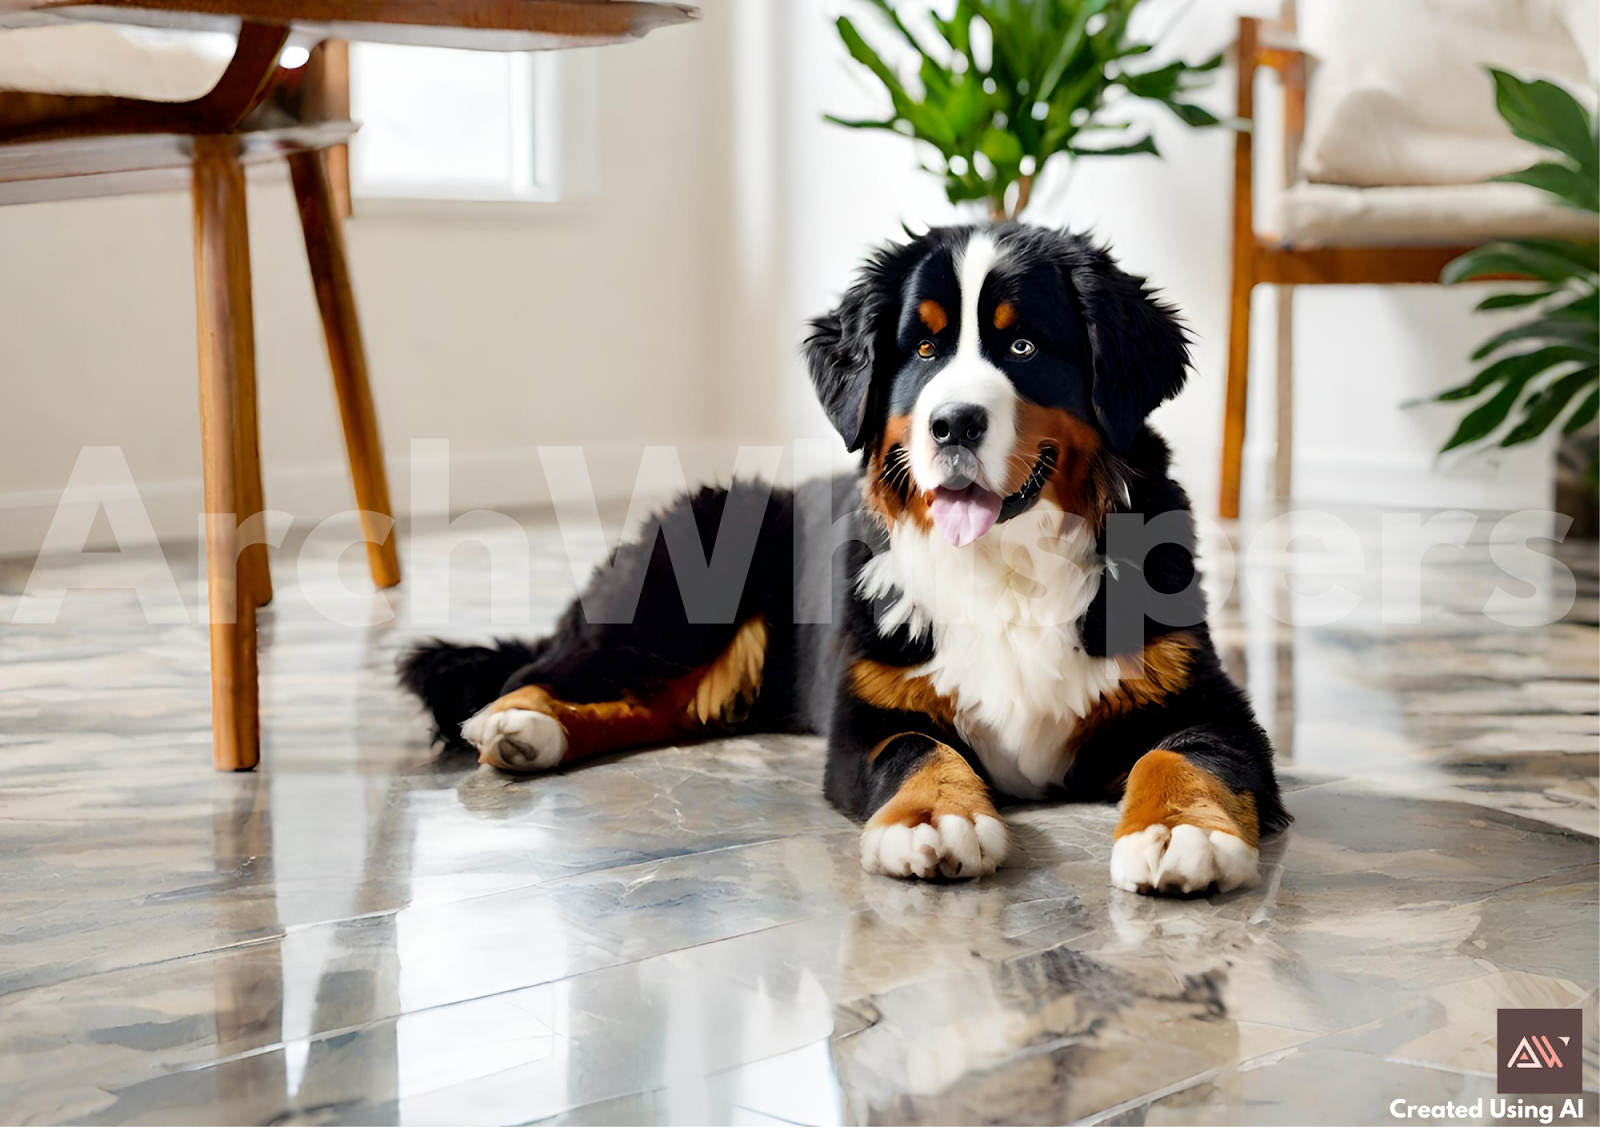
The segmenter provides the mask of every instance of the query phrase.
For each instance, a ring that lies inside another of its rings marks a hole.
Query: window
[[[511,53],[357,43],[351,47],[351,113],[361,126],[351,145],[352,194],[357,198],[499,201],[544,201],[557,197],[559,140],[557,58],[554,53]]]

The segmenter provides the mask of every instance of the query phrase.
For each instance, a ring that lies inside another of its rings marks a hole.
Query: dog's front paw
[[[1180,892],[1186,894],[1207,890],[1213,883],[1222,892],[1255,885],[1259,880],[1258,851],[1238,836],[1189,824],[1152,824],[1141,830],[1126,833],[1114,841],[1110,865],[1112,886],[1138,893]]]
[[[982,813],[933,812],[916,815],[923,819],[909,821],[879,820],[890,807],[886,805],[865,827],[860,841],[862,866],[867,872],[897,877],[945,878],[972,878],[993,873],[1004,860],[1010,842],[1006,828],[998,817]]]
[[[1213,773],[1171,750],[1156,748],[1139,759],[1129,773],[1122,804],[1122,814],[1115,830],[1110,868],[1113,887],[1140,893],[1192,893],[1205,891],[1214,884],[1223,893],[1259,882],[1258,824],[1253,795],[1234,791]]]
[[[462,726],[462,737],[478,750],[480,762],[513,773],[532,773],[552,768],[560,763],[567,750],[567,739],[559,721],[547,714],[532,710],[515,708],[497,709],[497,705],[491,705],[470,718]]]

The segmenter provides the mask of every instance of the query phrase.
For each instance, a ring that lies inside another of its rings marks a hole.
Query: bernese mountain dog
[[[1289,823],[1274,775],[1272,744],[1218,659],[1205,620],[1188,498],[1168,474],[1169,450],[1144,418],[1184,384],[1189,342],[1172,309],[1085,236],[1005,223],[941,228],[876,251],[834,311],[813,321],[804,350],[822,407],[861,463],[856,473],[787,490],[742,480],[680,498],[602,566],[546,639],[484,647],[427,642],[400,660],[401,682],[430,708],[440,741],[474,747],[480,761],[512,774],[532,774],[608,753],[729,733],[800,732],[827,736],[824,795],[863,826],[861,865],[885,876],[964,879],[994,872],[1009,849],[1000,807],[1006,799],[1122,801],[1109,863],[1112,884],[1137,893],[1224,891],[1258,883],[1258,838]]]

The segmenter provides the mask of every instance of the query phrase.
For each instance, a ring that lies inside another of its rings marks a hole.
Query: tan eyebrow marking
[[[1004,301],[996,306],[993,318],[993,324],[996,329],[1003,330],[1014,324],[1017,320],[1017,312],[1015,306],[1010,301]]]
[[[936,301],[929,299],[921,302],[918,307],[918,313],[922,322],[929,331],[936,334],[943,330],[948,323],[948,316],[943,306]]]

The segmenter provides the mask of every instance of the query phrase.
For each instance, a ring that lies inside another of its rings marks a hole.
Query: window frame
[[[523,167],[529,169],[528,179],[505,193],[462,192],[459,187],[442,183],[435,187],[416,182],[395,186],[395,191],[375,190],[371,182],[363,183],[360,172],[361,134],[359,128],[350,143],[350,196],[356,216],[418,216],[547,214],[571,202],[571,194],[593,162],[572,142],[583,135],[568,128],[574,112],[590,102],[593,76],[586,60],[574,60],[557,51],[510,52],[525,68],[518,93],[526,92],[520,107],[527,114],[520,134],[528,148]],[[349,68],[350,116],[360,124],[359,72],[361,43],[352,43]]]

